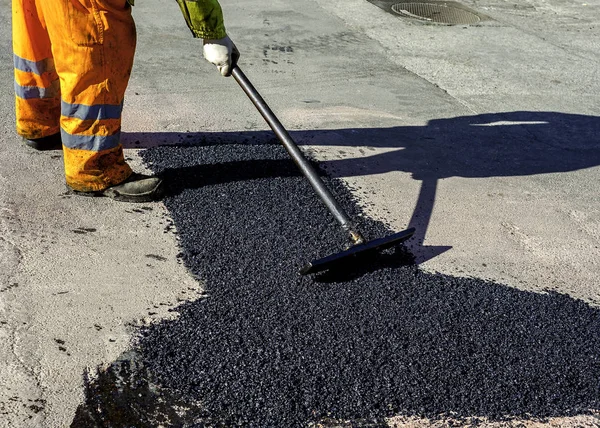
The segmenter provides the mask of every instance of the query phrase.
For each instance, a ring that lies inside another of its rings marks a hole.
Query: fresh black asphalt
[[[341,250],[346,238],[276,140],[264,139],[230,144],[207,140],[188,146],[147,149],[143,159],[167,179],[169,195],[165,201],[178,232],[184,265],[205,284],[205,294],[176,308],[180,317],[143,328],[135,345],[136,364],[117,364],[87,383],[86,402],[79,409],[72,426],[152,426],[159,421],[171,426],[305,426],[318,421],[353,421],[354,425],[378,425],[388,416],[407,415],[430,417],[541,418],[572,415],[600,410],[600,312],[597,307],[556,292],[534,293],[475,278],[462,278],[423,272],[404,249],[354,262],[340,271],[306,278],[297,274],[303,262]],[[370,239],[393,232],[385,225],[363,216],[349,190],[336,180],[326,180]]]

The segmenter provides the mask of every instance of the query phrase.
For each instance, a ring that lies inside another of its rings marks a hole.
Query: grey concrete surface
[[[542,292],[548,287],[598,306],[600,302],[600,201],[597,183],[600,177],[598,4],[563,0],[504,1],[494,0],[462,2],[494,19],[477,26],[427,25],[393,16],[364,0],[311,0],[303,2],[251,0],[223,2],[228,30],[242,53],[241,66],[297,140],[336,176],[344,177],[371,215],[400,230],[410,224],[419,228],[411,248],[425,269],[452,274],[490,278],[514,287]],[[85,199],[65,196],[60,153],[33,153],[17,143],[14,128],[9,0],[0,0],[0,140],[0,426],[68,426],[81,397],[84,371],[111,362],[126,349],[135,325],[168,315],[168,307],[195,296],[203,287],[176,261],[177,241],[161,203],[134,207],[105,200]],[[136,150],[155,145],[176,143],[187,133],[222,132],[237,136],[268,129],[232,79],[222,79],[201,57],[201,41],[192,39],[173,1],[140,0],[133,10],[138,26],[138,51],[124,111],[124,141],[129,159],[141,170]],[[412,426],[427,425],[427,421],[405,420],[400,416],[389,424]],[[566,147],[579,154],[565,163],[560,157]],[[594,424],[585,418],[559,424]]]

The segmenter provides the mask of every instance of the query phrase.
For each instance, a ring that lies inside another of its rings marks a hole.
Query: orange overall
[[[63,147],[66,181],[71,188],[80,191],[98,191],[122,182],[133,173],[124,160],[122,147],[120,143],[121,114],[124,96],[132,68],[136,39],[136,32],[129,5],[126,0],[13,0],[13,42],[15,77],[17,133],[28,139],[35,139],[60,133]]]

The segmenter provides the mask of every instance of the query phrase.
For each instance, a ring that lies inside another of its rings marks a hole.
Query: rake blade
[[[350,262],[353,258],[370,253],[390,248],[409,239],[415,233],[415,228],[409,228],[409,229],[381,238],[353,246],[347,250],[319,259],[310,262],[301,268],[300,273],[303,275],[321,272],[342,264]]]

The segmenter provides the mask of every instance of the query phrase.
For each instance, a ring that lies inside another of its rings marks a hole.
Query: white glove
[[[203,54],[205,59],[211,63],[217,66],[218,69],[223,76],[229,76],[235,66],[240,55],[235,45],[230,38],[227,36],[221,39],[203,39]]]

